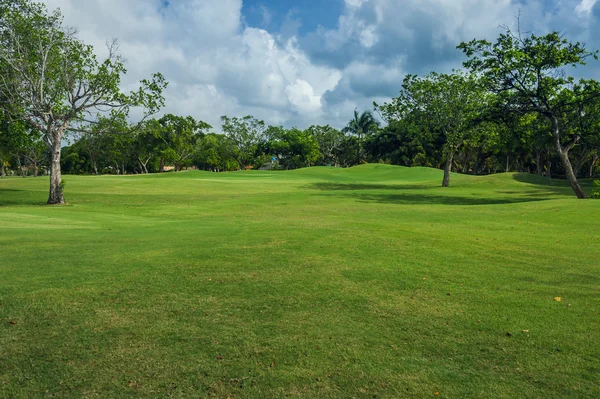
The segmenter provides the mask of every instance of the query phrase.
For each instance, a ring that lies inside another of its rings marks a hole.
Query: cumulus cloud
[[[329,123],[337,127],[344,126],[355,108],[370,108],[373,101],[382,102],[397,94],[405,73],[425,74],[433,70],[445,72],[461,66],[462,54],[454,47],[462,41],[477,38],[493,39],[501,32],[500,25],[515,26],[520,11],[523,30],[544,33],[552,29],[564,32],[568,38],[584,42],[591,48],[600,48],[600,2],[593,0],[563,0],[559,2],[534,0],[345,0],[335,27],[317,27],[313,32],[303,31],[300,16],[291,10],[278,32],[267,30],[272,24],[270,11],[263,6],[260,10],[263,16],[260,26],[249,26],[242,12],[242,0],[67,0],[45,0],[50,8],[60,7],[68,24],[79,28],[81,38],[103,55],[105,39],[119,38],[129,72],[123,85],[127,88],[156,71],[162,72],[170,82],[166,95],[168,105],[164,111],[192,116],[206,121],[218,128],[220,115],[240,116],[251,114],[272,124],[305,127],[314,123]],[[584,70],[593,74],[597,67]]]
[[[600,45],[600,35],[596,34],[594,11],[600,8],[595,0],[564,0],[560,2],[551,2],[540,0],[427,0],[345,0],[346,7],[335,28],[319,30],[303,38],[303,46],[315,62],[342,70],[342,78],[336,88],[327,92],[323,97],[330,108],[342,104],[366,107],[377,97],[393,96],[400,88],[403,76],[407,73],[425,74],[434,71],[447,72],[462,66],[463,54],[455,48],[459,43],[476,38],[494,40],[506,25],[516,31],[519,20],[522,31],[543,34],[555,29],[566,34],[567,39],[585,41],[590,49]]]
[[[220,115],[240,116],[250,114],[274,124],[288,124],[289,120],[317,122],[324,117],[320,99],[326,91],[334,88],[341,77],[341,72],[332,67],[315,65],[299,47],[295,37],[284,39],[265,30],[244,25],[241,13],[242,0],[186,0],[170,2],[167,7],[163,1],[132,0],[126,2],[115,0],[46,0],[49,8],[61,8],[66,23],[80,29],[80,36],[86,43],[93,44],[101,55],[106,38],[119,37],[121,51],[127,60],[128,74],[124,85],[131,88],[141,79],[156,71],[162,72],[170,83],[166,93],[167,107],[164,112],[187,114],[206,121],[217,127]]]

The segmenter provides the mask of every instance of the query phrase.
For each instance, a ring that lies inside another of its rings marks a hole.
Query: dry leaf
[[[558,302],[561,302],[562,300],[562,298],[560,297],[555,297],[554,300]]]

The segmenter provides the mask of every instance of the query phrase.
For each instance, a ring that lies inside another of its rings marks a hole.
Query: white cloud
[[[381,102],[398,93],[405,73],[426,73],[433,70],[446,72],[461,65],[462,54],[454,47],[462,41],[480,37],[492,40],[501,32],[499,25],[514,25],[520,9],[524,30],[544,33],[550,30],[564,31],[569,39],[586,42],[591,49],[600,47],[600,22],[593,12],[599,8],[595,0],[563,0],[556,2],[536,0],[346,0],[336,28],[319,28],[309,36],[299,36],[300,14],[289,13],[279,33],[248,26],[242,13],[242,0],[172,0],[165,9],[163,0],[45,0],[50,8],[60,7],[68,24],[79,28],[81,38],[103,55],[105,40],[118,36],[129,71],[123,86],[132,87],[140,80],[157,71],[163,72],[170,84],[166,94],[167,106],[164,112],[195,116],[218,128],[220,115],[239,116],[251,114],[271,124],[307,126],[313,123],[329,123],[337,127],[345,125],[355,107],[369,108],[373,100]],[[273,13],[261,7],[263,29],[272,24]]]
[[[172,1],[166,9],[162,1],[132,0],[46,0],[50,9],[60,7],[65,17],[66,24],[79,27],[81,38],[87,43],[94,45],[99,53],[103,53],[103,46],[107,38],[119,37],[121,51],[127,60],[128,73],[123,87],[132,87],[140,80],[157,71],[162,72],[170,83],[166,92],[167,106],[164,112],[188,115],[207,121],[218,129],[220,115],[238,116],[251,114],[273,124],[288,124],[292,120],[308,124],[320,122],[322,94],[336,86],[342,75],[336,68],[314,65],[299,47],[295,37],[281,43],[276,36],[262,29],[244,26],[241,12],[242,0],[192,0]]]
[[[591,12],[592,9],[596,2],[596,0],[581,0],[581,1],[577,6],[575,9],[576,12],[581,13],[587,13]]]

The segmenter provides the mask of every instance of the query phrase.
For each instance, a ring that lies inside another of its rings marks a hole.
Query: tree
[[[280,165],[287,169],[295,169],[310,166],[316,162],[319,156],[319,146],[317,140],[312,136],[308,130],[304,131],[297,128],[285,129],[282,127],[276,127],[270,126],[266,133],[269,138],[269,146],[268,151],[277,158]]]
[[[200,138],[198,141],[194,158],[195,165],[200,169],[217,172],[238,170],[240,167],[237,161],[234,157],[236,145],[231,138],[223,134],[209,133]]]
[[[458,72],[451,74],[439,74],[434,72],[423,78],[413,75],[407,75],[404,80],[399,97],[381,106],[382,115],[389,121],[398,118],[418,117],[421,121],[426,120],[432,130],[441,134],[444,139],[444,147],[445,165],[442,186],[447,187],[450,182],[450,174],[453,163],[454,157],[463,144],[472,128],[480,110],[484,103],[485,96],[478,79],[474,75]]]
[[[27,127],[25,123],[21,121],[10,121],[7,114],[0,109],[0,177],[4,178],[6,175],[6,170],[10,165],[12,159],[24,145],[27,140]]]
[[[324,126],[312,125],[307,130],[308,134],[315,138],[318,144],[320,153],[318,161],[319,165],[324,165],[339,164],[339,160],[336,153],[341,147],[344,137],[340,131],[328,125]]]
[[[342,133],[355,135],[357,137],[359,144],[362,145],[362,141],[364,136],[372,132],[373,129],[379,127],[379,123],[374,117],[372,111],[365,111],[360,114],[358,112],[355,108],[353,119],[349,121],[346,127],[342,131]],[[360,162],[361,158],[360,146],[357,152],[357,162]]]
[[[27,143],[22,149],[21,153],[23,157],[26,161],[30,163],[33,168],[33,176],[36,177],[38,176],[39,168],[44,163],[47,158],[48,153],[48,149],[43,141],[41,133],[38,131],[31,131],[27,136]]]
[[[264,121],[255,118],[251,116],[246,116],[242,118],[222,116],[221,120],[223,132],[233,140],[237,147],[236,158],[241,168],[245,168],[252,164],[258,147],[260,142],[263,137],[266,127]]]
[[[28,0],[3,0],[0,5],[0,94],[3,109],[13,118],[26,121],[42,133],[51,153],[51,168],[48,204],[64,204],[61,181],[61,143],[67,131],[81,130],[83,125],[93,119],[98,113],[110,112],[111,116],[126,116],[130,108],[139,106],[144,108],[144,117],[157,112],[163,104],[162,90],[167,86],[162,75],[156,74],[149,80],[143,80],[139,89],[127,94],[120,91],[121,78],[126,72],[115,41],[108,44],[109,56],[102,62],[98,61],[92,47],[78,40],[76,30],[63,26],[61,14],[57,9],[50,14],[44,5]]]
[[[574,78],[566,75],[563,68],[571,66],[584,65],[589,57],[597,58],[597,52],[588,52],[581,43],[571,43],[556,32],[541,36],[531,35],[524,38],[520,32],[514,33],[508,28],[505,33],[501,34],[494,44],[484,40],[476,40],[458,45],[469,58],[463,65],[484,77],[487,89],[496,94],[501,98],[504,111],[523,114],[532,112],[541,115],[549,121],[554,148],[558,154],[570,185],[578,198],[586,198],[586,195],[578,181],[569,158],[569,151],[581,140],[578,134],[570,135],[563,128],[569,123],[565,118],[573,108],[577,109],[581,104],[598,95],[597,86],[583,80],[576,84]]]
[[[158,138],[163,141],[169,155],[168,157],[174,162],[174,170],[178,171],[187,164],[191,164],[197,140],[203,134],[203,130],[210,129],[210,125],[202,121],[197,121],[190,116],[185,117],[168,114],[161,118],[158,122],[160,126],[158,133]]]
[[[144,122],[141,128],[135,134],[133,145],[133,153],[140,169],[141,173],[145,174],[149,173],[148,165],[153,158],[157,155],[160,144],[159,139],[161,133],[157,133],[160,129],[160,125],[156,119],[152,119]]]

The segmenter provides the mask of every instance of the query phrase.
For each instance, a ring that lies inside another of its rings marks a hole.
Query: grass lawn
[[[505,174],[483,177],[453,175],[450,189],[441,189],[442,172],[433,169],[367,165],[349,169],[315,168],[286,172],[245,172],[221,174],[198,172],[142,176],[65,177],[68,206],[46,207],[48,178],[8,178],[0,181],[0,398],[171,398],[519,398],[600,398],[600,201],[576,200],[567,185],[521,174]]]

